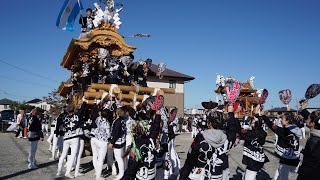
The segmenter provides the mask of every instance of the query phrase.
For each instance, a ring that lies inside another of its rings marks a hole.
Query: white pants
[[[96,179],[100,179],[102,171],[104,161],[106,156],[107,150],[108,142],[101,141],[95,138],[92,138],[91,141],[91,145],[93,157],[93,164],[95,171],[96,175]]]
[[[48,124],[42,124],[42,132],[46,132],[46,135],[48,135]]]
[[[222,180],[229,180],[230,170],[228,169],[224,169],[226,170],[223,170],[222,176]]]
[[[124,147],[119,149],[118,148],[114,148],[114,154],[116,163],[117,162],[119,170],[119,174],[117,175],[117,179],[121,179],[124,174],[125,168],[124,164],[124,160],[123,156],[124,154],[124,150],[125,148]]]
[[[279,135],[275,134],[275,139],[276,137],[275,142],[275,146],[277,144],[278,140],[278,136]]]
[[[29,166],[31,166],[35,165],[36,160],[35,159],[35,155],[37,150],[38,142],[39,141],[29,141],[30,143],[29,156],[28,158]]]
[[[63,145],[63,149],[62,154],[59,160],[58,167],[58,172],[60,175],[63,166],[63,162],[66,157],[67,157],[69,148],[71,148],[71,153],[70,160],[68,160],[67,165],[67,167],[66,174],[70,174],[71,170],[74,160],[75,160],[79,145],[79,138],[72,138],[74,139],[64,140]]]
[[[192,126],[192,129],[191,138],[195,138],[197,135],[197,128],[194,126]]]
[[[277,170],[276,171],[274,178],[274,180],[288,180],[289,172],[294,172],[296,168],[295,166],[284,165],[284,164],[279,163],[279,166]]]
[[[111,169],[114,163],[113,153],[114,154],[113,148],[110,149],[108,149],[107,152],[107,163],[108,169]]]
[[[305,139],[306,139],[306,132],[305,127],[301,128],[300,127],[302,134],[301,140],[302,138]]]
[[[76,159],[74,159],[74,162],[76,162],[75,173],[76,177],[78,173],[79,175],[80,164],[81,158],[84,148],[84,140],[80,138],[79,143],[78,149],[76,157]]]
[[[52,147],[52,158],[55,158],[55,156],[57,145],[58,147],[58,149],[60,153],[63,151],[63,137],[56,137],[56,135],[53,136]]]
[[[256,178],[257,172],[246,169],[245,173],[243,177],[243,180],[255,180]]]
[[[126,135],[126,142],[125,153],[129,151],[127,150],[131,151],[128,149],[130,149],[132,142],[132,138],[131,134],[127,134],[129,135]],[[129,154],[128,156],[124,158],[124,167],[125,167],[124,169],[126,170],[128,166],[128,163],[130,156]]]
[[[48,143],[52,144],[53,137],[56,135],[54,135],[55,127],[51,127],[50,131],[50,135],[47,140]]]

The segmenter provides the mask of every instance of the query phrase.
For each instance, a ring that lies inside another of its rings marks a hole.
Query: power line
[[[1,75],[0,74],[0,78],[5,79],[12,81],[12,80],[18,82],[27,84],[31,84],[37,86],[52,88],[53,88],[55,87],[51,86],[39,83],[29,81],[21,80],[5,76]]]
[[[16,69],[24,72],[34,76],[39,77],[43,79],[49,80],[51,81],[60,83],[60,81],[52,79],[48,77],[46,77],[44,76],[33,72],[22,68],[15,65],[9,63],[5,61],[2,60],[4,59],[0,59],[0,62],[9,66]]]
[[[21,100],[25,100],[25,98],[31,99],[35,99],[35,97],[27,96],[23,96],[17,95],[10,93],[9,93],[6,91],[2,89],[0,89],[1,92],[2,90],[2,93],[16,98]]]

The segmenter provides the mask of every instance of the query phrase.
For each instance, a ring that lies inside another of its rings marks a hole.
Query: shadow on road
[[[80,166],[82,170],[81,174],[82,173],[84,173],[84,174],[88,172],[89,172],[94,169],[92,161],[89,162],[84,164],[81,164]]]
[[[0,178],[1,180],[13,178],[17,176],[18,176],[28,173],[32,171],[36,171],[42,168],[44,168],[55,164],[59,162],[57,161],[53,161],[51,162],[40,164],[38,166],[39,168],[35,170],[31,170],[29,169],[18,172],[8,175],[1,177]]]
[[[232,178],[231,176],[230,180],[242,180],[242,179],[244,172],[239,166],[238,166],[236,170],[236,173],[238,174],[235,174]],[[262,171],[258,172],[256,179],[261,180],[270,180],[272,179],[264,170],[260,170]]]

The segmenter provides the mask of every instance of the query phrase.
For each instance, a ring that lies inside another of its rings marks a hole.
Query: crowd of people
[[[19,113],[16,118],[17,129],[16,132],[16,138],[22,138],[27,139],[28,125],[30,120],[32,116],[32,114],[26,114],[25,111],[26,111],[25,108],[20,108]],[[38,113],[37,116],[37,117],[41,122],[41,128],[42,132],[46,133],[47,137],[49,133],[49,124],[51,123],[51,119],[47,111],[46,112],[45,110],[43,114]]]
[[[108,171],[112,172],[116,179],[174,179],[178,178],[182,179],[229,179],[229,170],[228,155],[231,149],[237,145],[239,140],[243,141],[243,156],[242,163],[247,167],[242,179],[249,180],[255,180],[257,174],[269,160],[264,151],[263,146],[266,142],[267,132],[264,128],[264,124],[277,135],[275,146],[275,153],[279,160],[279,164],[274,176],[274,180],[287,180],[290,173],[298,173],[298,179],[318,179],[313,175],[318,168],[319,157],[317,152],[320,142],[320,110],[309,113],[306,109],[307,101],[300,101],[301,107],[298,118],[290,111],[279,114],[276,121],[270,120],[265,114],[263,106],[257,105],[251,117],[240,119],[236,117],[237,112],[231,104],[223,108],[216,107],[212,109],[206,109],[205,115],[200,118],[195,117],[197,124],[191,123],[192,138],[194,138],[183,167],[180,167],[180,159],[174,147],[175,133],[180,131],[175,129],[175,114],[163,107],[159,109],[151,110],[142,106],[135,110],[130,106],[121,106],[116,102],[101,100],[97,97],[93,106],[89,106],[87,98],[83,97],[83,103],[78,107],[64,107],[58,117],[51,122],[51,133],[47,140],[50,145],[49,149],[52,153],[50,160],[59,159],[57,176],[61,175],[64,167],[66,167],[65,176],[69,178],[75,178],[83,175],[80,171],[80,163],[85,143],[90,143],[92,152],[92,162],[95,172],[96,179],[103,179],[102,174],[103,166],[106,161]],[[35,158],[38,142],[44,138],[43,132],[46,128],[48,116],[47,111],[41,117],[35,108],[28,119],[28,138],[30,142],[29,162],[28,169],[37,169]],[[303,137],[303,131],[299,125],[302,118],[306,124],[311,129],[309,138],[304,149],[299,140]],[[21,122],[25,116],[22,109],[17,119]],[[71,175],[73,169],[75,174]]]
[[[66,169],[64,175],[69,178],[79,177],[83,175],[80,171],[80,163],[85,143],[90,143],[92,154],[92,161],[95,171],[96,179],[102,179],[102,172],[104,163],[106,158],[107,164],[107,169],[110,170],[116,179],[170,179],[179,175],[180,163],[177,153],[174,148],[174,142],[175,136],[171,119],[174,119],[174,113],[168,113],[168,110],[164,107],[152,110],[146,108],[142,106],[135,110],[130,106],[121,106],[115,102],[102,100],[96,98],[93,106],[88,105],[88,99],[83,97],[83,103],[78,107],[73,108],[72,106],[63,108],[60,115],[52,122],[51,129],[51,133],[47,140],[50,144],[50,148],[52,155],[49,160],[55,160],[59,158],[57,172],[57,176],[61,176],[64,166],[64,161]],[[28,169],[37,169],[35,157],[38,141],[43,139],[41,120],[38,117],[36,109],[31,112],[28,129],[29,129],[28,136],[30,143],[29,164]],[[74,170],[74,175],[70,175],[72,170]]]
[[[134,56],[132,55],[127,55],[120,57],[113,57],[107,49],[100,48],[97,52],[87,53],[89,52],[79,53],[79,64],[72,67],[71,81],[73,82],[74,86],[74,91],[86,91],[89,85],[92,83],[115,84],[131,86],[138,86],[147,87],[147,79],[149,70],[152,64],[152,60],[150,59],[133,62]]]

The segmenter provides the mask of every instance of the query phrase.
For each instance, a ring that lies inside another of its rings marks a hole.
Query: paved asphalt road
[[[0,180],[7,179],[39,180],[66,179],[62,177],[58,178],[55,176],[57,169],[57,161],[49,161],[50,153],[47,149],[49,146],[47,141],[39,142],[38,149],[36,156],[37,162],[40,168],[36,170],[28,170],[27,167],[28,163],[27,162],[29,143],[26,139],[16,139],[12,133],[0,133]],[[265,165],[263,170],[257,175],[257,180],[271,180],[278,165],[278,159],[273,155],[274,145],[273,146],[274,136],[268,136],[269,142],[264,146],[266,153],[270,160],[270,162]],[[243,145],[239,145],[232,149],[229,156],[230,172],[231,170],[230,179],[233,180],[241,180],[242,174],[245,168],[241,163]],[[176,138],[176,149],[180,157],[182,165],[184,162],[192,140],[189,133],[184,134],[179,134]],[[76,179],[82,180],[95,179],[94,176],[93,167],[91,161],[91,156],[81,158],[81,167],[82,171],[85,175]],[[104,176],[111,180],[113,176],[104,171]],[[296,174],[290,174],[290,180],[296,179]],[[303,140],[302,145],[306,142]]]

